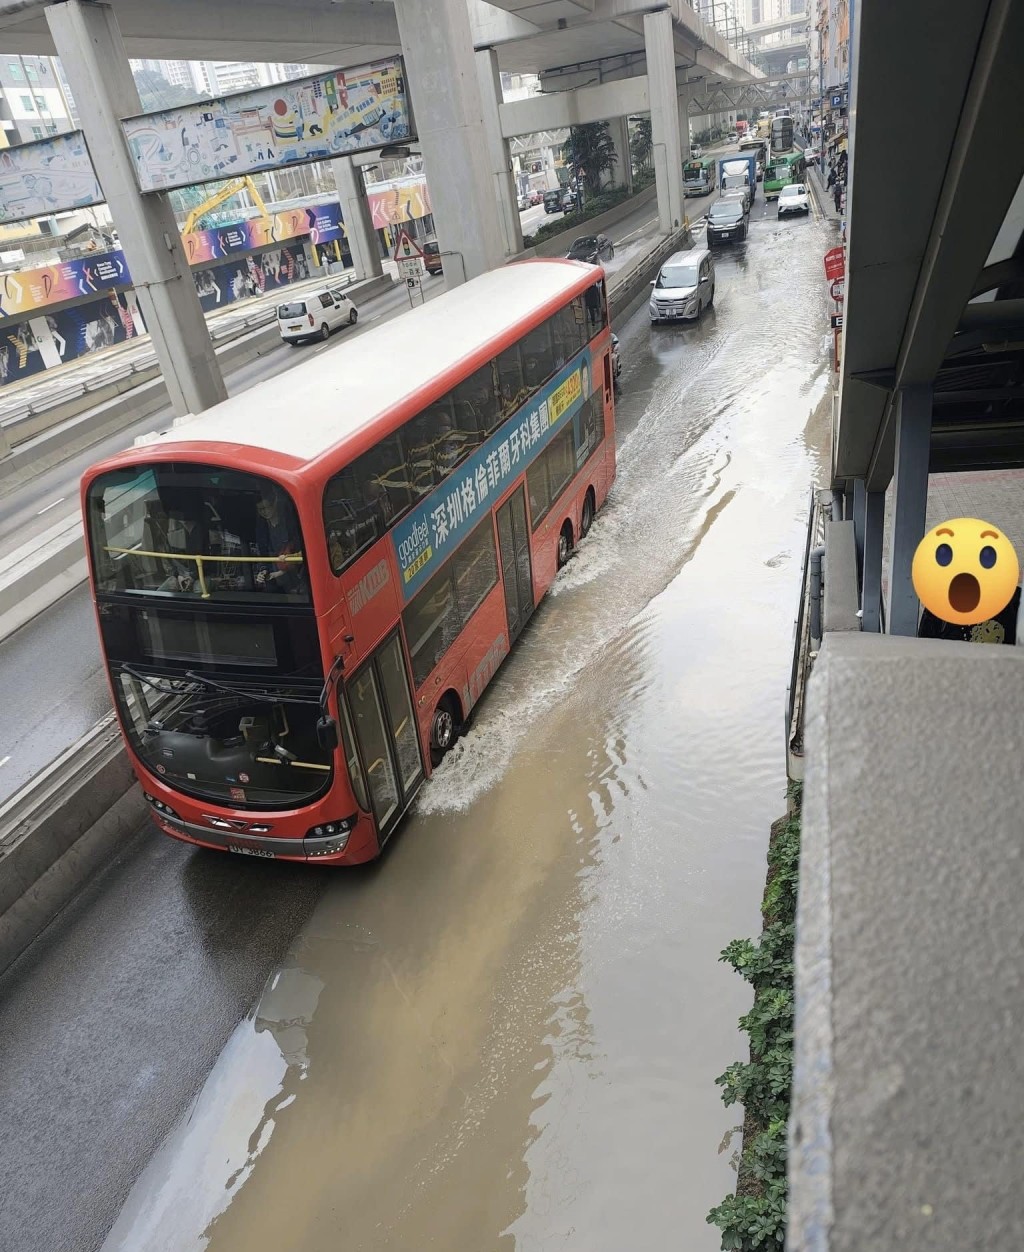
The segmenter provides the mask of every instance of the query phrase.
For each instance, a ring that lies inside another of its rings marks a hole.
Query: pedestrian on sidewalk
[[[833,189],[833,195],[836,212],[840,213],[843,188],[841,181],[837,177]]]

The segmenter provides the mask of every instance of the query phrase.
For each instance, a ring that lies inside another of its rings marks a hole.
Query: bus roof
[[[249,446],[310,462],[490,344],[495,356],[503,339],[546,306],[585,288],[595,278],[595,266],[567,260],[533,260],[507,265],[476,278],[380,326],[259,384],[257,388],[235,395],[160,435],[149,447],[207,442]]]

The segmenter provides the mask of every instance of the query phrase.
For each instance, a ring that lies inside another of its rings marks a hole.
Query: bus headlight
[[[323,822],[308,830],[304,842],[304,850],[307,856],[313,858],[336,854],[345,849],[357,819],[356,815],[334,821]]]

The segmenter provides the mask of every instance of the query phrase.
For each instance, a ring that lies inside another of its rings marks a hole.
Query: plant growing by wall
[[[633,132],[630,138],[630,151],[635,170],[639,173],[650,169],[653,152],[653,145],[652,124],[649,116],[637,118]]]
[[[795,783],[790,793],[795,805],[792,814],[774,825],[768,853],[769,869],[762,906],[763,929],[759,940],[733,940],[720,957],[754,987],[754,1005],[738,1022],[749,1037],[750,1061],[732,1063],[716,1081],[727,1107],[740,1102],[744,1107],[743,1144],[735,1193],[711,1210],[706,1220],[722,1229],[722,1248],[734,1252],[764,1252],[784,1246],[787,1193],[786,1168],[787,1132],[793,1057],[793,957],[800,840],[800,785]]]

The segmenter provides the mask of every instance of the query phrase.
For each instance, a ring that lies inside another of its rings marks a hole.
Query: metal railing
[[[823,541],[824,517],[817,491],[811,489],[804,551],[802,561],[798,603],[793,625],[791,666],[785,704],[785,736],[788,776],[793,782],[803,778],[803,716],[806,685],[812,662],[811,652],[809,586],[811,552]]]

